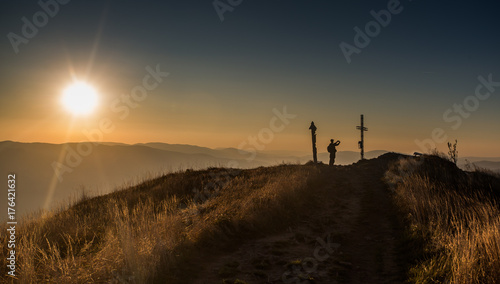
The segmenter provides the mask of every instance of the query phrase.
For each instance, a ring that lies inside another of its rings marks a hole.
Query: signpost
[[[361,152],[361,160],[365,159],[364,158],[364,131],[368,131],[368,128],[364,127],[364,117],[362,113],[361,116],[361,125],[355,128],[361,131],[361,139],[358,143],[358,147],[360,148]]]
[[[313,162],[316,163],[317,163],[317,156],[316,139],[316,131],[317,129],[313,122],[311,122],[311,124],[309,128],[311,130],[312,140],[313,158]]]

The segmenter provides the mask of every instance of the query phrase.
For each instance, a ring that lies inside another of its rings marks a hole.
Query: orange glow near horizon
[[[144,100],[130,102],[122,98],[130,95],[135,85],[143,83],[140,79],[148,72],[142,70],[138,71],[139,80],[114,76],[111,67],[105,71],[111,74],[98,80],[94,78],[87,83],[78,83],[67,89],[62,89],[64,81],[78,82],[75,77],[88,78],[81,70],[59,71],[57,80],[44,79],[28,89],[18,91],[10,107],[3,112],[4,118],[0,120],[0,141],[7,140],[27,142],[61,143],[95,141],[131,144],[153,142],[161,142],[171,144],[186,144],[212,148],[237,148],[251,137],[257,137],[262,129],[270,128],[270,122],[275,115],[272,109],[287,106],[288,113],[296,115],[283,130],[275,133],[269,143],[259,143],[259,147],[266,151],[282,150],[309,153],[311,140],[308,128],[312,119],[318,127],[318,152],[325,152],[330,139],[334,138],[342,141],[338,151],[358,151],[359,132],[354,127],[359,124],[359,113],[365,113],[366,126],[370,129],[365,135],[365,151],[384,150],[410,154],[416,151],[426,153],[414,142],[431,138],[432,130],[438,126],[446,130],[447,141],[458,139],[459,156],[500,157],[500,152],[495,142],[500,138],[499,133],[486,131],[477,125],[482,122],[476,112],[456,131],[442,121],[441,113],[453,103],[446,102],[431,114],[418,116],[407,115],[413,111],[394,106],[390,112],[382,111],[383,105],[360,106],[360,111],[354,112],[359,101],[335,94],[314,105],[307,104],[300,100],[294,101],[284,98],[264,100],[260,99],[253,100],[252,94],[259,93],[259,89],[245,89],[247,101],[239,103],[229,100],[214,100],[217,95],[230,96],[233,92],[229,86],[220,86],[220,93],[215,92],[187,91],[181,88],[171,87],[169,81],[148,92]],[[76,98],[68,102],[69,112],[61,106],[61,95],[73,93]],[[436,144],[438,151],[447,152],[446,142]],[[103,125],[114,130],[104,132]],[[88,97],[92,97],[92,101],[84,101]],[[269,98],[273,95],[269,90]],[[22,86],[22,81],[16,85]]]
[[[136,129],[133,133],[129,130],[125,131],[118,131],[108,134],[103,134],[103,140],[97,142],[111,142],[129,144],[156,142],[172,144],[185,144],[211,148],[238,148],[242,141],[247,141],[249,135],[245,133],[232,134],[222,138],[217,135],[211,135],[210,133],[180,132],[169,134],[161,134],[139,130]],[[13,139],[0,139],[3,140],[11,140],[21,142],[37,142],[58,144],[72,142],[96,142],[86,138],[75,125],[66,125],[67,133],[57,133],[55,132],[43,134],[42,130],[30,131],[30,135],[19,135]],[[268,144],[259,144],[264,149],[261,151],[276,151],[280,150],[304,153],[310,152],[311,144],[310,134],[305,132],[299,135],[294,133],[283,133]],[[366,147],[365,151],[380,150],[399,152],[406,154],[411,154],[415,151],[425,153],[427,152],[417,146],[414,142],[412,138],[403,138],[388,144],[388,141],[379,137],[372,137],[365,135]],[[472,156],[485,157],[500,157],[500,154],[488,150],[495,147],[494,143],[482,143],[479,148],[470,143],[474,141],[467,139],[459,140],[458,147],[460,157]],[[339,151],[359,151],[357,145],[358,137],[353,135],[352,137],[347,136],[343,138],[340,135],[339,138],[343,143],[338,147]],[[325,152],[329,141],[329,137],[320,136],[317,142],[318,152]],[[446,153],[448,149],[445,143],[435,145],[437,150]],[[42,139],[29,139],[30,136],[36,133]],[[78,124],[76,120],[72,120],[72,124]],[[251,145],[244,148],[256,148]]]

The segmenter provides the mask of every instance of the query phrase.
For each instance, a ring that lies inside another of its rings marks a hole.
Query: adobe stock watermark
[[[52,167],[59,182],[63,182],[63,174],[71,172],[82,163],[83,159],[91,154],[95,146],[104,141],[104,135],[112,133],[116,128],[114,121],[108,117],[104,117],[99,120],[97,128],[91,129],[83,129],[82,132],[88,141],[76,144],[76,150],[66,143],[63,147],[63,154],[64,158],[60,161],[53,161]],[[160,66],[158,63],[154,69],[149,66],[145,67],[146,73],[143,78],[141,84],[136,85],[131,89],[130,94],[123,94],[118,98],[111,102],[110,109],[113,113],[117,114],[119,120],[125,120],[130,114],[130,110],[138,107],[140,102],[143,102],[148,96],[148,92],[152,91],[158,87],[169,74],[160,70]]]
[[[213,0],[212,4],[221,22],[225,20],[224,14],[227,12],[233,12],[237,6],[238,6],[244,1],[242,0]]]
[[[377,12],[373,10],[369,11],[373,19],[366,23],[363,30],[357,26],[354,27],[355,34],[353,38],[353,44],[350,44],[343,41],[339,45],[340,49],[342,52],[348,64],[352,62],[351,58],[353,54],[360,54],[362,50],[368,46],[373,38],[377,37],[381,32],[382,28],[386,28],[391,22],[393,14],[394,15],[400,14],[404,8],[401,4],[399,0],[389,0],[387,4],[387,9],[383,9]]]
[[[38,34],[39,30],[44,27],[48,24],[50,18],[53,18],[59,13],[61,5],[69,4],[70,0],[39,0],[38,3],[41,9],[32,15],[31,20],[26,17],[22,17],[21,20],[22,21],[21,32],[17,34],[13,32],[8,32],[7,37],[15,53],[18,54],[19,52],[19,46],[22,44],[28,44],[30,40],[34,38]]]
[[[464,119],[466,119],[470,117],[472,113],[478,110],[480,106],[480,102],[488,99],[495,92],[496,88],[500,87],[500,81],[493,81],[493,75],[490,73],[486,78],[480,75],[477,78],[479,82],[476,86],[474,95],[470,95],[464,98],[463,102],[460,104],[455,104],[444,112],[442,116],[443,120],[447,123],[453,123],[450,129],[457,130],[462,124]],[[449,140],[445,130],[441,128],[434,128],[431,133],[431,137],[421,141],[415,138],[415,143],[424,152],[428,152],[436,148],[436,143],[443,143]]]
[[[470,95],[464,98],[463,102],[460,105],[455,103],[452,107],[447,109],[443,114],[443,120],[448,123],[453,123],[450,129],[457,130],[462,124],[464,119],[469,118],[471,114],[479,109],[480,101],[484,101],[491,97],[492,93],[494,93],[497,87],[500,87],[500,82],[495,82],[491,73],[486,78],[480,75],[477,78],[479,82],[476,86],[474,95]],[[389,171],[386,174],[386,180],[389,181],[388,184],[392,190],[396,189],[398,182],[400,182],[411,175],[425,160],[425,156],[422,156],[417,159],[409,159],[401,158],[398,162],[399,164],[396,169],[397,172]],[[431,131],[431,137],[421,141],[415,138],[415,142],[423,153],[429,152],[437,147],[437,143],[444,143],[448,141],[448,136],[443,128],[436,128]]]
[[[283,106],[282,110],[275,108],[271,109],[274,115],[269,121],[268,127],[263,128],[255,135],[251,135],[245,140],[238,145],[238,152],[246,161],[251,162],[257,157],[257,151],[261,151],[265,149],[268,144],[272,143],[275,137],[275,134],[283,131],[297,115],[288,113],[287,106]],[[203,203],[210,198],[215,197],[223,187],[241,172],[238,168],[241,164],[236,160],[232,160],[227,163],[227,169],[221,172],[215,173],[209,173],[213,180],[213,181],[206,184],[202,189],[195,188],[191,191],[195,194],[194,199],[195,203]]]
[[[279,133],[283,131],[287,125],[289,125],[291,120],[298,116],[294,114],[289,114],[285,105],[281,111],[275,108],[271,111],[275,114],[269,121],[269,127],[264,127],[258,132],[256,136],[248,136],[247,140],[244,141],[238,145],[238,149],[240,154],[245,155],[250,155],[245,159],[248,161],[253,161],[257,155],[257,151],[262,151],[265,149],[266,145],[271,143],[274,139],[275,133]]]
[[[337,243],[332,243],[330,234],[327,234],[326,241],[319,237],[316,240],[318,244],[313,252],[313,256],[304,258],[300,263],[301,264],[291,265],[288,271],[283,272],[281,279],[284,283],[310,283],[308,280],[302,281],[301,276],[311,274],[317,271],[319,263],[323,262],[330,258],[333,253],[339,249],[341,245]]]

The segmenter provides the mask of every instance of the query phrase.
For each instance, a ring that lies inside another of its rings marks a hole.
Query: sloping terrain
[[[498,265],[494,226],[500,223],[495,205],[487,201],[498,197],[499,178],[479,172],[469,173],[461,171],[453,164],[438,157],[412,158],[389,152],[375,159],[361,161],[350,166],[300,165],[284,165],[246,170],[218,168],[169,174],[113,193],[93,198],[85,197],[69,208],[26,219],[17,228],[17,270],[20,280],[29,283],[51,282],[60,283],[353,283],[403,283],[409,279],[417,283],[450,281],[454,283],[475,282],[495,283],[495,275],[486,278],[474,274],[474,282],[460,274],[469,267],[491,275]],[[456,253],[471,248],[469,266],[464,265]],[[467,228],[489,233],[470,240],[471,233]],[[452,249],[453,240],[468,240],[467,245]],[[7,236],[2,235],[0,251],[7,253]],[[470,208],[470,213],[457,214],[455,207]],[[471,251],[479,243],[488,249]],[[2,274],[1,282],[9,283],[13,281]],[[451,226],[446,213],[456,217]],[[478,212],[489,210],[485,220]],[[440,224],[438,233],[434,235],[433,226]],[[482,259],[487,252],[489,258],[486,266]],[[5,268],[7,263],[4,257],[0,263]]]
[[[130,145],[118,143],[92,143],[88,142],[59,144],[37,143],[24,143],[8,141],[0,141],[0,172],[4,177],[11,173],[16,173],[19,177],[17,181],[19,189],[17,212],[19,216],[43,208],[53,208],[65,203],[72,198],[84,191],[91,195],[98,195],[107,194],[117,187],[125,188],[142,181],[150,179],[164,173],[190,169],[203,169],[211,166],[222,167],[255,168],[255,167],[277,165],[281,163],[304,163],[311,159],[310,155],[304,156],[296,155],[292,152],[258,152],[254,159],[251,153],[232,148],[224,149],[213,149],[189,145],[180,145],[160,143],[151,143]],[[359,158],[359,153],[348,152],[339,152],[337,159],[338,164],[351,163]],[[319,153],[320,160],[328,161],[328,153]],[[366,152],[367,157],[372,157],[376,154],[380,155],[383,151]],[[0,211],[7,211],[6,203],[0,203]],[[6,215],[0,215],[0,221],[6,221]]]
[[[391,154],[376,160],[359,162],[351,166],[337,166],[333,168],[326,167],[322,169],[327,181],[319,188],[311,190],[310,194],[314,196],[315,203],[305,210],[294,225],[281,232],[242,242],[235,250],[228,253],[218,253],[205,259],[206,264],[195,283],[235,283],[239,280],[244,281],[239,283],[403,283],[405,263],[401,262],[399,242],[402,238],[402,230],[386,186],[382,179],[389,161],[398,156]]]
[[[437,156],[426,156],[421,158],[403,159],[392,165],[385,178],[394,194],[395,202],[405,216],[408,236],[411,241],[410,247],[415,254],[415,261],[409,273],[410,283],[500,283],[500,209],[500,175],[488,171],[478,170],[467,172],[461,170],[453,163]]]

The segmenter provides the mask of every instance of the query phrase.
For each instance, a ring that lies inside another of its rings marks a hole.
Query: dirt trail
[[[236,283],[403,283],[404,275],[397,259],[396,241],[399,237],[400,231],[388,190],[382,180],[384,168],[364,161],[355,165],[342,167],[336,167],[328,171],[329,184],[317,192],[319,202],[318,206],[307,213],[298,225],[282,233],[244,243],[231,253],[212,257],[199,274],[201,277],[194,283],[234,283],[236,279],[245,281]]]

